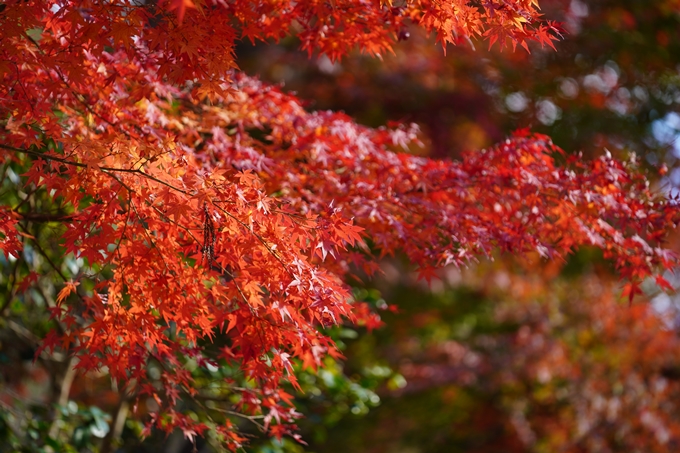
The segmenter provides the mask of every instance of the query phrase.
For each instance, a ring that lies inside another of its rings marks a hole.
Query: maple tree
[[[381,402],[365,416],[352,415],[358,404],[349,402],[353,412],[338,422],[318,423],[319,416],[334,417],[336,410],[323,400],[313,406],[314,397],[301,398],[303,411],[312,420],[302,422],[303,437],[310,440],[309,451],[345,451],[370,452],[410,450],[423,452],[522,451],[668,451],[678,441],[677,411],[672,394],[677,387],[677,297],[658,296],[651,280],[645,284],[645,302],[628,310],[618,303],[617,277],[597,253],[586,248],[562,263],[526,265],[527,260],[496,256],[494,266],[481,265],[460,274],[451,268],[441,272],[445,285],[437,283],[429,291],[401,266],[383,262],[387,281],[371,283],[381,289],[383,298],[399,307],[399,314],[382,314],[386,326],[373,334],[349,340],[344,371],[358,382],[365,382],[367,372],[391,368],[405,377],[401,389],[390,382],[376,390]],[[570,2],[578,12],[579,30],[570,25],[557,53],[532,49],[532,54],[499,52],[460,46],[447,52],[447,58],[426,39],[411,29],[411,37],[383,64],[358,56],[330,66],[322,60],[305,64],[292,45],[247,49],[245,68],[271,79],[283,77],[288,87],[320,108],[340,108],[370,125],[387,119],[405,118],[422,123],[430,144],[429,154],[457,156],[461,149],[487,145],[518,124],[531,124],[548,134],[566,150],[584,150],[585,155],[600,155],[604,146],[620,157],[634,151],[649,168],[662,161],[671,167],[665,178],[651,182],[672,191],[677,190],[677,143],[673,146],[678,83],[675,39],[665,43],[658,37],[677,36],[678,18],[674,4],[661,0],[643,4],[625,1]],[[560,117],[539,121],[541,103],[548,99],[562,110]],[[659,145],[659,126],[672,133]],[[521,112],[508,110],[519,97]]]
[[[129,400],[151,399],[147,429],[180,430],[189,438],[210,435],[234,450],[245,441],[233,420],[247,419],[275,438],[295,433],[296,412],[284,382],[297,386],[296,373],[340,354],[324,328],[351,320],[372,329],[380,324],[378,315],[352,295],[346,279],[373,275],[379,258],[401,251],[428,281],[440,266],[461,266],[499,251],[561,259],[585,243],[601,248],[627,282],[625,292],[632,300],[642,280],[676,264],[675,255],[664,248],[664,236],[679,221],[676,203],[654,193],[633,162],[619,162],[608,155],[589,161],[566,155],[545,136],[521,130],[497,146],[466,154],[458,161],[434,160],[408,154],[421,144],[418,128],[406,125],[368,128],[339,113],[306,111],[298,98],[236,71],[235,39],[278,39],[294,33],[306,52],[322,52],[334,61],[356,47],[372,56],[386,53],[403,35],[406,22],[434,32],[443,45],[482,38],[493,44],[527,47],[530,41],[551,46],[560,28],[540,16],[536,1],[445,2],[255,2],[194,2],[186,0],[155,3],[65,1],[4,3],[0,16],[3,128],[0,141],[4,171],[0,245],[10,277],[1,312],[9,311],[15,298],[39,298],[56,324],[41,342],[37,357],[66,352],[65,367],[87,372],[105,372],[120,390],[119,410]],[[26,257],[28,248],[62,280],[54,298],[40,289],[42,275]],[[48,249],[57,241],[73,267],[57,265]],[[204,409],[200,416],[181,410],[185,399]],[[659,285],[670,286],[662,276],[655,276]],[[226,409],[205,403],[226,402]]]

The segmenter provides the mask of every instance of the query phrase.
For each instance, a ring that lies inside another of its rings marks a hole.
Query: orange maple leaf
[[[70,294],[76,292],[76,287],[81,283],[77,282],[73,282],[72,280],[65,282],[64,288],[58,293],[56,301],[58,305],[65,300]]]

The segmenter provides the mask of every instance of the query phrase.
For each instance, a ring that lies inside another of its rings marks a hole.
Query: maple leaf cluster
[[[449,2],[409,1],[399,5],[390,2],[346,0],[322,1],[252,1],[244,2],[173,0],[162,2],[115,2],[50,0],[41,2],[8,1],[0,16],[2,44],[0,70],[6,79],[3,92],[6,109],[17,110],[14,116],[17,121],[30,122],[52,107],[53,97],[75,97],[85,104],[90,103],[86,87],[90,81],[83,66],[86,53],[102,58],[112,49],[121,50],[129,61],[136,60],[145,66],[154,67],[158,76],[176,86],[190,81],[196,93],[205,97],[221,92],[226,70],[235,68],[234,43],[236,39],[277,40],[292,34],[300,39],[302,48],[310,53],[319,51],[336,60],[356,48],[375,56],[388,52],[409,24],[435,31],[442,43],[457,43],[481,36],[505,46],[506,41],[525,46],[533,40],[550,46],[560,32],[556,25],[542,19],[536,0],[488,1],[475,5],[463,0]],[[108,85],[118,77],[135,78],[142,74],[108,72],[102,81]]]
[[[351,320],[377,326],[377,316],[351,297],[345,278],[374,274],[379,257],[401,250],[428,280],[437,266],[465,265],[496,250],[559,259],[584,243],[601,247],[628,281],[631,297],[642,279],[676,263],[674,255],[662,247],[665,234],[678,220],[677,204],[654,194],[634,166],[606,156],[592,162],[565,159],[547,137],[521,131],[496,147],[467,155],[459,162],[430,160],[404,152],[419,143],[415,125],[373,129],[358,125],[343,113],[307,112],[297,98],[233,70],[235,38],[276,39],[295,32],[306,50],[319,50],[336,59],[355,47],[376,55],[389,49],[406,20],[437,32],[444,43],[477,36],[523,44],[531,39],[549,43],[553,38],[539,22],[536,1],[490,1],[473,7],[466,2],[408,2],[402,6],[352,0],[328,2],[182,2],[152,4],[86,1],[9,2],[0,13],[2,128],[0,138],[3,162],[32,161],[20,184],[28,190],[45,189],[58,211],[70,213],[60,218],[64,252],[86,261],[89,272],[65,283],[52,310],[63,329],[48,336],[42,348],[60,348],[78,357],[77,367],[83,371],[106,370],[113,380],[126,383],[137,398],[150,397],[158,403],[149,425],[168,430],[179,428],[190,438],[202,434],[210,427],[181,413],[178,400],[206,397],[191,376],[190,367],[236,367],[240,376],[224,381],[218,391],[231,395],[229,414],[262,418],[262,429],[277,437],[293,432],[296,413],[282,383],[297,385],[293,366],[318,367],[326,355],[340,356],[323,327]],[[39,240],[22,235],[16,219],[27,215],[21,206],[2,207],[0,246],[7,259],[19,255],[20,242]],[[211,427],[234,449],[244,440],[227,420]],[[149,363],[162,367],[160,385],[149,376]],[[80,291],[77,283],[91,281],[94,291]]]

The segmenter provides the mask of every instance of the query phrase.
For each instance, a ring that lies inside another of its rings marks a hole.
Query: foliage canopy
[[[174,0],[161,2],[37,1],[6,2],[0,12],[1,121],[0,144],[4,173],[0,211],[0,247],[13,277],[1,311],[8,311],[15,298],[36,299],[49,311],[55,329],[45,333],[37,356],[64,354],[77,371],[107,373],[120,389],[122,401],[152,398],[157,404],[148,411],[148,426],[169,431],[178,428],[189,438],[211,434],[233,450],[244,442],[232,420],[245,417],[272,436],[295,435],[296,412],[284,382],[297,386],[296,372],[322,365],[326,356],[341,356],[325,328],[351,320],[371,328],[380,324],[378,315],[363,301],[353,299],[347,280],[373,275],[379,258],[402,251],[427,281],[439,266],[466,264],[499,251],[560,260],[583,244],[599,247],[627,282],[625,292],[633,299],[642,280],[676,264],[676,256],[664,248],[665,236],[679,222],[676,203],[653,192],[633,161],[621,162],[608,155],[589,161],[566,155],[546,136],[522,130],[492,148],[464,154],[459,161],[435,160],[409,154],[420,145],[416,126],[364,127],[342,113],[305,111],[301,101],[236,70],[235,39],[276,40],[294,33],[308,53],[321,52],[336,61],[355,47],[373,56],[387,52],[403,37],[406,22],[434,32],[443,45],[482,38],[492,44],[528,47],[530,41],[552,46],[560,29],[541,17],[536,0],[469,2],[286,1],[241,2]],[[43,290],[46,267],[61,279],[56,297]],[[178,402],[187,399],[205,409],[200,418],[187,415]],[[55,263],[53,247],[70,260],[71,266]],[[655,277],[660,286],[669,286],[661,275]],[[225,401],[227,409],[206,402]]]

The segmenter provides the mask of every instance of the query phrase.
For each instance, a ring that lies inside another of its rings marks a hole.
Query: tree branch
[[[120,172],[124,173],[137,174],[174,190],[185,195],[192,195],[187,191],[177,187],[167,182],[148,174],[140,169],[131,169],[91,165],[73,161],[55,156],[26,149],[13,147],[5,144],[0,144],[0,148],[17,153],[25,153],[36,157],[54,161],[81,168],[95,168],[105,172]]]

